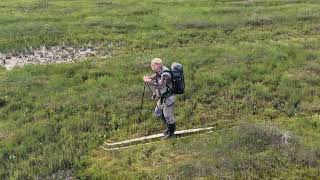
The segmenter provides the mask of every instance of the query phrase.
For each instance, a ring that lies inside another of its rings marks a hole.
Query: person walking
[[[165,123],[167,128],[163,133],[165,139],[175,137],[174,133],[176,129],[176,121],[174,117],[175,100],[175,96],[172,91],[172,78],[170,73],[170,69],[163,65],[163,61],[159,58],[155,58],[151,60],[151,68],[154,73],[153,75],[144,75],[143,80],[146,84],[152,87],[153,91],[153,99],[157,100],[156,106],[154,111],[154,115],[159,118]]]

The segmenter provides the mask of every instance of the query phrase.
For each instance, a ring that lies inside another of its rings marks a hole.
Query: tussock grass
[[[94,153],[89,161],[91,162],[87,171],[79,174],[83,177],[90,178],[102,177],[107,178],[165,178],[169,177],[174,178],[199,178],[203,177],[212,178],[268,178],[272,177],[283,178],[289,175],[293,177],[297,177],[301,175],[301,171],[295,167],[293,171],[289,172],[285,170],[292,165],[304,166],[309,174],[305,177],[312,178],[317,176],[318,171],[315,167],[317,163],[318,156],[315,152],[315,149],[301,146],[302,139],[288,131],[283,131],[271,124],[257,124],[239,123],[241,124],[230,129],[222,129],[213,133],[198,135],[177,140],[153,143],[146,145],[133,147],[129,149],[107,153],[103,151]],[[114,166],[127,170],[125,171],[117,171],[112,168],[107,168]],[[130,152],[136,154],[136,156],[129,156]],[[228,136],[223,135],[228,132]],[[303,159],[307,161],[300,161]]]

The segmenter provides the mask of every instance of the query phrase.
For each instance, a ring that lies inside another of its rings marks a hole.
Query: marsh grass
[[[0,133],[6,136],[0,140],[0,178],[26,179],[71,176],[85,179],[118,178],[135,179],[150,178],[258,178],[315,178],[319,172],[319,142],[319,95],[319,35],[318,18],[319,2],[314,0],[260,1],[133,1],[85,0],[75,1],[3,1],[0,7],[1,30],[0,35],[0,52],[17,52],[45,45],[67,44],[77,46],[90,42],[94,44],[105,44],[104,50],[113,49],[118,52],[105,59],[93,58],[74,64],[30,65],[8,71],[0,67]],[[148,98],[152,95],[147,92],[141,120],[138,119],[143,87],[141,76],[150,72],[149,63],[153,57],[162,57],[168,66],[176,60],[185,66],[186,90],[185,95],[179,95],[176,104],[176,116],[179,130],[218,124],[221,128],[212,134],[192,136],[184,139],[169,140],[112,153],[96,150],[103,141],[117,141],[161,132],[164,126],[151,115],[155,104]],[[287,131],[292,138],[284,146],[282,139]],[[235,124],[233,128],[228,129],[224,122]]]

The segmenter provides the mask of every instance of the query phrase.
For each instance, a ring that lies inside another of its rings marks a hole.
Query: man
[[[149,85],[154,88],[152,88],[154,92],[153,97],[153,99],[158,99],[154,112],[155,116],[163,120],[167,127],[167,129],[163,132],[164,136],[165,139],[169,138],[174,137],[174,133],[176,129],[176,127],[174,115],[174,106],[175,98],[174,94],[169,90],[172,89],[172,83],[171,76],[170,72],[166,72],[169,70],[167,67],[163,66],[163,61],[159,58],[154,58],[151,62],[151,68],[154,73],[155,71],[155,74],[150,76],[146,75],[143,78],[144,82]]]

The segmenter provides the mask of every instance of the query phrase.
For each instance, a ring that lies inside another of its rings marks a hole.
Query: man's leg
[[[165,125],[166,123],[167,128],[168,127],[166,119],[165,118],[162,107],[160,100],[158,100],[157,104],[154,111],[154,115],[158,118],[162,120]],[[164,137],[166,134],[167,136],[168,131],[169,132],[168,128],[163,132]]]
[[[156,106],[154,110],[154,113],[155,117],[160,118],[161,118],[161,117],[163,113],[162,112],[162,108],[160,102],[160,100],[158,100]]]
[[[164,138],[169,138],[174,137],[174,133],[176,129],[176,125],[174,115],[174,103],[173,103],[169,105],[168,106],[165,102],[163,105],[163,113],[166,120],[168,131]]]

